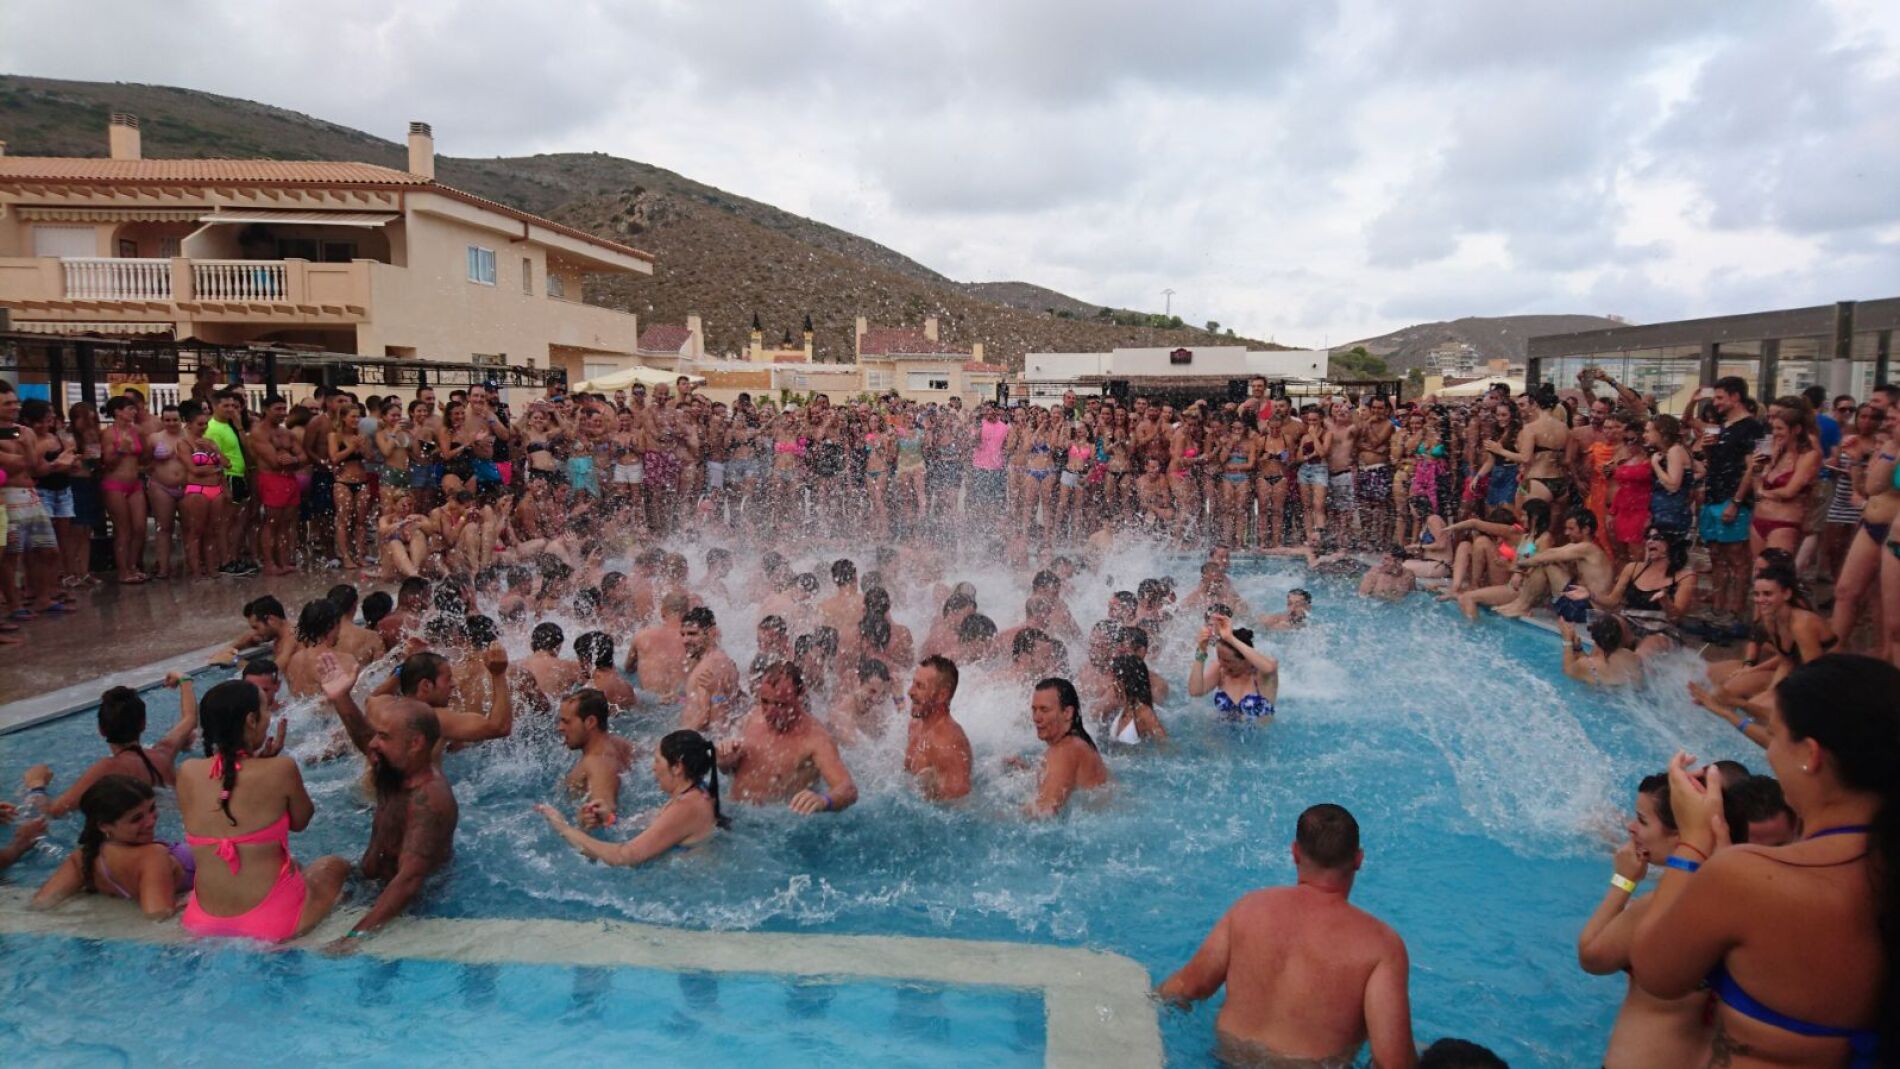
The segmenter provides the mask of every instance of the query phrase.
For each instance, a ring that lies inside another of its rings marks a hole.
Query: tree
[[[1330,360],[1332,377],[1344,379],[1380,379],[1389,378],[1391,373],[1385,359],[1370,354],[1363,346],[1355,346],[1352,350],[1334,354]]]
[[[1215,320],[1208,320],[1205,325],[1206,332],[1212,334],[1217,334],[1220,330],[1220,324]]]

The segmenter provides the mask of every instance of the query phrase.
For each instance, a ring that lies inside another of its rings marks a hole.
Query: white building
[[[1056,399],[1069,390],[1081,395],[1100,395],[1112,380],[1126,380],[1132,392],[1141,393],[1144,385],[1219,387],[1229,380],[1261,376],[1270,380],[1313,381],[1327,378],[1330,352],[1326,349],[1253,351],[1241,346],[1214,346],[1206,347],[1126,347],[1103,353],[1026,353],[1021,382],[1030,400]]]

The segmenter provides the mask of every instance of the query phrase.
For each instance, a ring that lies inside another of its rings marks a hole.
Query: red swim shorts
[[[258,472],[255,477],[255,485],[262,505],[267,508],[280,509],[296,507],[301,499],[301,490],[295,477],[288,474],[272,472]]]

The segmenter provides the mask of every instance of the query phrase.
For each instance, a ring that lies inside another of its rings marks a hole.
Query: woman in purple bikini
[[[99,893],[137,902],[147,918],[166,919],[178,911],[182,895],[191,890],[195,879],[195,859],[188,845],[154,840],[157,815],[155,793],[151,785],[129,776],[108,774],[84,791],[79,807],[86,820],[76,848],[36,892],[30,904],[37,909],[49,908],[81,893]]]

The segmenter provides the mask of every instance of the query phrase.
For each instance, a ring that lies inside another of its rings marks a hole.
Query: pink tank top
[[[979,426],[979,443],[973,453],[972,461],[973,467],[985,470],[999,470],[1004,466],[1003,453],[1004,443],[1009,433],[1009,424],[1000,421],[994,422],[985,422]]]

